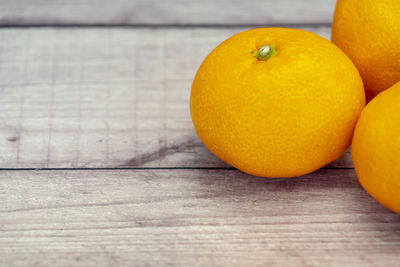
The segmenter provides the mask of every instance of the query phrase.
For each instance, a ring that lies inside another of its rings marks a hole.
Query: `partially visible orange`
[[[327,40],[313,33],[301,30],[280,28],[260,28],[239,33],[224,41],[210,53],[201,65],[193,82],[190,107],[195,129],[199,137],[210,150],[221,159],[244,172],[254,175],[268,177],[295,177],[312,172],[340,157],[349,146],[356,121],[365,103],[365,99],[362,81],[357,70],[349,58],[338,48]]]
[[[352,154],[354,166],[360,182],[363,187],[378,201],[386,207],[400,214],[400,82],[386,90],[373,99],[366,107],[362,113],[356,127],[352,144]]]
[[[360,72],[366,90],[367,100],[370,100],[380,92],[388,88],[400,80],[400,0],[338,0],[336,6],[332,28],[332,41],[344,51],[352,60]]]

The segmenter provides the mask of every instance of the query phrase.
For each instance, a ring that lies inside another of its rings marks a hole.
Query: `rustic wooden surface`
[[[330,24],[335,0],[249,0],[245,1],[239,0],[117,0],[110,1],[104,0],[10,0],[0,0],[0,23],[4,25],[85,25],[89,24],[116,25],[126,24],[141,25],[212,25],[236,25],[249,24],[254,25],[277,24],[294,24],[315,23]]]
[[[201,61],[216,45],[229,36],[247,28],[197,29],[112,29],[106,28],[96,29],[35,28],[31,29],[2,29],[0,37],[3,41],[0,47],[0,88],[2,96],[0,100],[0,117],[3,122],[0,126],[0,143],[4,152],[0,156],[0,168],[44,168],[165,167],[228,167],[205,148],[194,133],[189,112],[189,101],[191,82]],[[352,166],[350,155],[346,155],[330,166],[345,168]],[[330,29],[325,27],[302,27],[328,38]]]
[[[399,257],[400,231],[400,217],[386,210],[360,189],[353,170],[321,170],[311,175],[295,179],[261,179],[245,175],[235,170],[176,170],[97,170],[21,171],[4,171],[0,173],[1,186],[0,193],[1,209],[0,262],[16,264],[40,264],[52,266],[58,265],[143,266],[353,266],[397,266]]]
[[[359,186],[352,166],[350,152],[317,173],[294,179],[264,179],[245,175],[222,162],[205,149],[193,131],[188,106],[191,82],[197,68],[208,52],[223,40],[235,33],[257,25],[287,25],[308,30],[329,38],[334,1],[307,0],[261,1],[172,1],[142,0],[96,1],[88,0],[60,1],[0,0],[0,202],[0,266],[310,266],[399,266],[400,240],[400,217],[382,207]]]

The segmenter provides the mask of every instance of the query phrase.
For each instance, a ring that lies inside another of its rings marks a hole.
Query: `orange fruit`
[[[352,156],[355,169],[360,183],[375,199],[386,207],[400,214],[400,82],[391,87],[374,98],[366,107],[363,111],[357,124],[352,143]]]
[[[332,41],[346,53],[357,67],[362,77],[364,84],[368,101],[382,91],[388,88],[400,80],[400,0],[338,0],[336,6],[332,28]]]
[[[211,152],[227,163],[249,174],[267,177],[294,177],[312,172],[338,158],[349,146],[356,121],[365,103],[365,99],[362,81],[357,70],[348,57],[338,48],[327,40],[313,33],[301,30],[280,28],[260,28],[239,33],[224,41],[209,54],[201,65],[194,79],[191,92],[190,107],[194,127],[199,137]]]

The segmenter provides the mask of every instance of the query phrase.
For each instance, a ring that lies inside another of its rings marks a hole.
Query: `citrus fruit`
[[[336,6],[332,28],[332,41],[346,53],[357,67],[363,80],[368,101],[383,90],[388,88],[400,80],[400,0],[338,0]]]
[[[352,143],[352,157],[356,173],[361,184],[375,199],[386,207],[400,214],[400,83],[398,83],[381,93],[370,102],[363,111],[357,124]]]
[[[208,149],[225,162],[249,174],[267,177],[293,177],[309,173],[337,159],[349,146],[356,121],[365,103],[365,99],[362,81],[357,70],[348,57],[332,43],[316,34],[301,30],[280,28],[260,28],[239,33],[224,41],[209,54],[199,68],[193,82],[190,103],[191,115],[196,132]]]

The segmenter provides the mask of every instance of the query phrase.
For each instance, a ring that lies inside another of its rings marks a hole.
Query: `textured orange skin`
[[[364,91],[362,81],[356,68],[344,53],[329,41],[315,34],[301,30],[278,28],[260,28],[239,33],[226,40],[211,52],[200,66],[192,85],[190,108],[195,129],[199,137],[211,152],[224,161],[248,174],[266,177],[294,177],[312,172],[337,159],[349,146],[356,121],[365,103]],[[264,45],[276,47],[277,54],[265,61],[260,61],[251,53]]]
[[[352,157],[356,173],[361,184],[376,200],[386,207],[400,214],[400,83],[397,83],[374,98],[363,111],[357,124],[352,143]]]
[[[338,0],[336,6],[332,28],[332,42],[341,48],[352,60],[358,69],[362,77],[364,84],[368,102],[380,92],[388,88],[400,80],[400,0]]]

